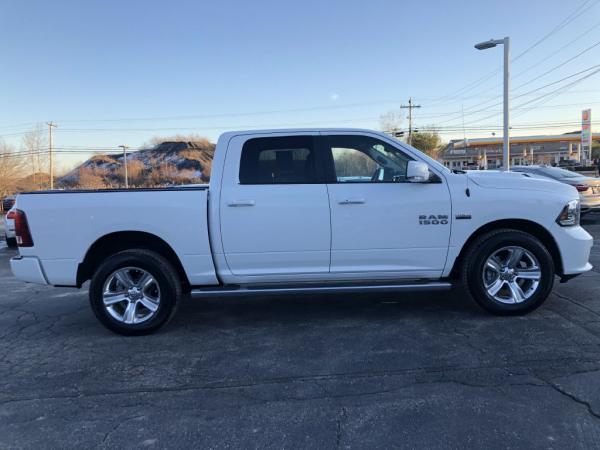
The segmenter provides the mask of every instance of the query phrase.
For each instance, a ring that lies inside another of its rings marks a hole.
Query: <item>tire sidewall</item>
[[[477,249],[469,268],[469,289],[477,303],[485,309],[494,313],[507,314],[517,314],[530,311],[540,306],[546,299],[552,290],[554,279],[554,266],[552,258],[548,251],[541,242],[532,236],[522,232],[512,232],[508,231],[491,237],[483,242]],[[534,255],[540,265],[541,279],[537,291],[528,299],[521,303],[511,304],[502,303],[492,297],[485,288],[483,280],[483,270],[487,260],[494,252],[504,247],[513,245],[523,247]]]
[[[92,278],[90,285],[90,301],[92,309],[97,318],[109,329],[118,333],[128,335],[136,335],[147,334],[157,329],[166,323],[174,312],[178,295],[174,280],[165,273],[161,267],[161,262],[147,254],[139,255],[133,251],[120,253],[111,257],[102,263]],[[117,270],[126,267],[138,267],[150,273],[159,285],[160,291],[160,303],[157,311],[150,319],[138,324],[126,324],[117,320],[110,315],[103,303],[103,292],[104,284],[109,276]]]

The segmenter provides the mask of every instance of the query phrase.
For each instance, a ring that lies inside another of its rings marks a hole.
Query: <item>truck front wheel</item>
[[[114,254],[101,263],[92,278],[89,291],[92,310],[101,323],[109,329],[123,335],[140,335],[152,333],[168,322],[174,314],[181,295],[181,284],[178,274],[170,263],[158,253],[143,249],[133,249]]]
[[[517,230],[503,229],[489,232],[476,240],[469,248],[464,261],[463,282],[473,298],[482,308],[494,314],[503,315],[517,315],[529,312],[540,306],[550,294],[554,280],[554,262],[548,250],[535,236]]]

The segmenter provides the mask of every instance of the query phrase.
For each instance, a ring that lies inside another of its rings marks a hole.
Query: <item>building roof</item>
[[[511,144],[524,144],[544,142],[579,142],[581,139],[581,133],[579,132],[556,135],[544,135],[522,136],[511,136],[510,139]],[[493,145],[503,145],[503,136],[498,137],[470,139],[466,139],[467,147]],[[465,148],[464,140],[451,141],[453,148]],[[600,140],[600,133],[593,133],[593,140]]]

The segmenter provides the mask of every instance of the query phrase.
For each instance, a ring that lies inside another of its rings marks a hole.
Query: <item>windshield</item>
[[[448,173],[453,172],[447,167],[438,161],[432,158],[425,153],[411,146],[411,149],[418,152],[422,158],[426,160],[429,164],[433,165],[437,169],[443,172]],[[403,145],[407,145],[392,135],[387,137]]]
[[[427,160],[430,164],[435,166],[438,169],[444,172],[451,172],[451,170],[438,161],[432,158],[426,154],[422,152],[420,152],[423,158]]]
[[[585,178],[584,176],[572,171],[567,170],[554,167],[542,167],[538,169],[537,168],[536,172],[548,177],[556,179],[571,178]]]

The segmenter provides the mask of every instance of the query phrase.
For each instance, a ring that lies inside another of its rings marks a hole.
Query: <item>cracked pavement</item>
[[[156,335],[128,339],[108,332],[96,321],[87,303],[87,291],[31,285],[16,281],[9,272],[8,260],[15,253],[0,244],[0,448],[393,448],[597,448],[600,439],[600,251],[597,245],[592,251],[593,271],[566,284],[557,284],[546,305],[525,317],[493,317],[481,311],[460,291],[409,295],[294,297],[244,300],[240,299],[185,300],[172,323]],[[600,215],[583,223],[596,239],[600,239]]]

